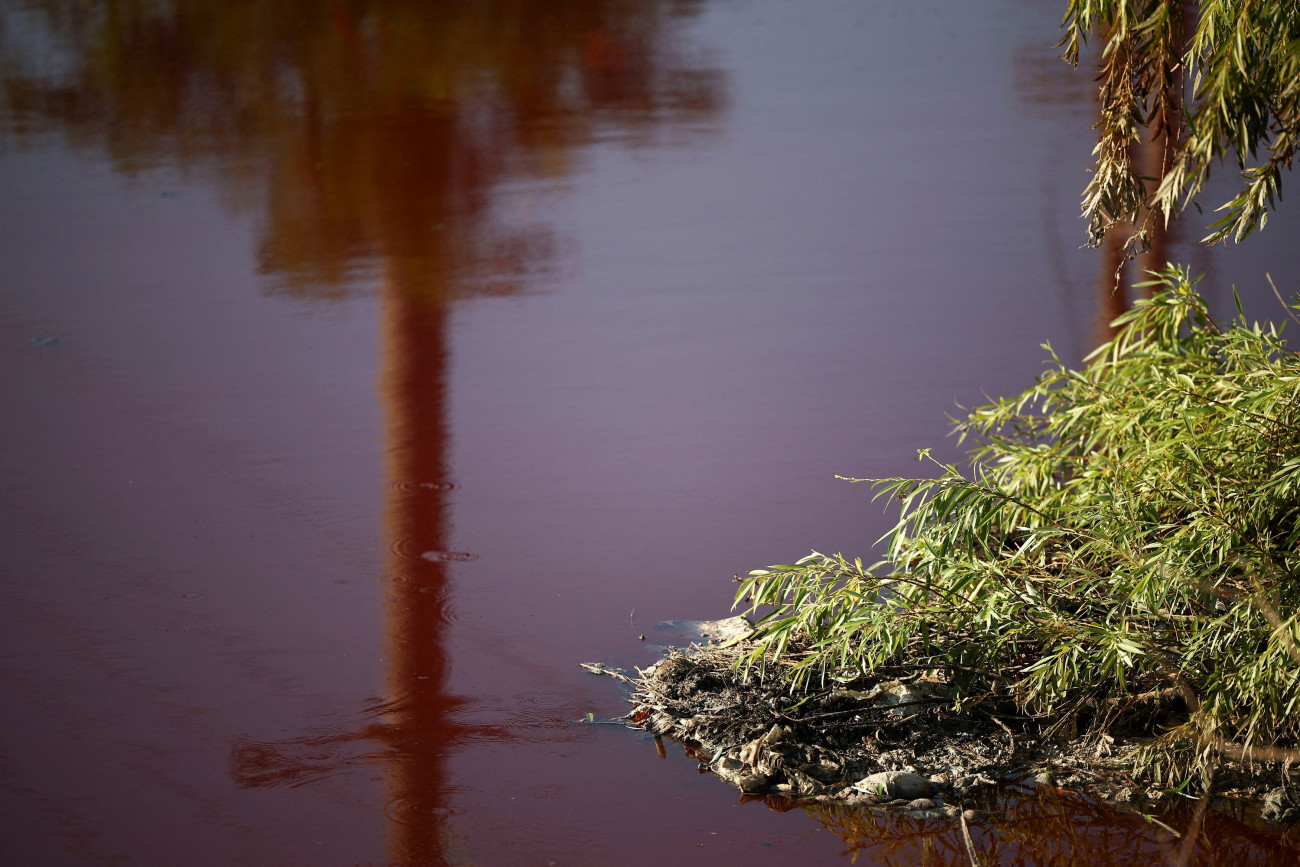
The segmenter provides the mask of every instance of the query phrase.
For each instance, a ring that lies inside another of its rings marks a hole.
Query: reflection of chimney
[[[1151,297],[1151,286],[1136,287],[1153,279],[1151,273],[1163,270],[1167,262],[1169,240],[1176,224],[1172,219],[1168,228],[1160,215],[1150,214],[1147,226],[1150,249],[1132,256],[1124,246],[1136,228],[1127,221],[1113,225],[1106,233],[1101,244],[1101,259],[1098,277],[1098,320],[1095,331],[1094,343],[1099,344],[1110,339],[1115,332],[1109,323],[1128,308],[1130,298]],[[1171,152],[1166,142],[1167,132],[1153,134],[1129,149],[1136,173],[1145,179],[1149,193],[1153,194],[1170,163]]]
[[[1149,239],[1150,249],[1138,255],[1134,264],[1135,275],[1132,282],[1136,284],[1152,280],[1150,272],[1158,272],[1164,269],[1168,258],[1168,231],[1165,220],[1158,215],[1154,215],[1150,224]],[[1143,177],[1156,179],[1148,182],[1153,193],[1170,165],[1170,152],[1166,140],[1167,134],[1163,132],[1157,136],[1153,135],[1136,146],[1133,158],[1138,173]],[[1151,297],[1151,286],[1136,290],[1144,297]]]
[[[242,787],[296,786],[333,776],[342,770],[382,762],[386,781],[384,814],[389,864],[410,867],[445,865],[446,819],[453,811],[447,799],[446,759],[468,737],[510,738],[507,728],[460,723],[458,711],[465,701],[447,693],[448,655],[444,645],[450,614],[449,563],[473,558],[449,549],[447,492],[452,486],[447,465],[446,392],[448,300],[426,283],[405,280],[395,260],[389,262],[381,302],[381,392],[386,418],[386,482],[383,573],[386,672],[380,701],[369,701],[358,719],[342,726],[326,727],[274,743],[236,737],[231,743],[230,775]]]
[[[1126,254],[1124,244],[1131,227],[1126,223],[1110,227],[1103,238],[1100,250],[1100,266],[1097,282],[1097,314],[1092,342],[1093,346],[1101,345],[1114,337],[1115,330],[1111,324],[1114,319],[1126,310],[1128,293]]]
[[[446,419],[447,305],[442,298],[407,290],[389,268],[382,296],[382,367],[380,390],[385,410],[387,489],[385,514],[384,603],[387,664],[384,687],[387,712],[383,727],[389,760],[386,764],[388,861],[396,865],[442,865],[446,804],[446,757],[458,735],[452,716],[457,701],[445,692],[448,669],[443,632],[449,618],[448,527],[445,491],[450,487]]]
[[[1151,296],[1152,286],[1136,287],[1151,280],[1151,273],[1163,270],[1167,261],[1167,249],[1175,223],[1171,221],[1169,229],[1159,215],[1151,214],[1148,226],[1149,250],[1138,253],[1130,259],[1131,251],[1124,246],[1136,228],[1127,221],[1112,226],[1103,237],[1097,285],[1098,313],[1093,342],[1098,345],[1110,339],[1115,332],[1110,323],[1127,309],[1131,299]],[[1131,157],[1137,174],[1145,178],[1150,192],[1154,191],[1170,162],[1170,152],[1166,145],[1166,132],[1158,135],[1152,135],[1130,148]]]
[[[1152,287],[1132,288],[1152,279],[1151,273],[1163,270],[1168,261],[1168,246],[1176,225],[1175,217],[1166,222],[1159,214],[1149,214],[1148,227],[1149,250],[1137,254],[1132,262],[1125,262],[1120,238],[1131,234],[1134,227],[1128,224],[1112,226],[1104,239],[1099,287],[1101,327],[1098,332],[1103,341],[1112,333],[1108,323],[1127,308],[1126,295],[1150,297]],[[1178,116],[1154,117],[1147,135],[1138,143],[1130,147],[1130,155],[1135,171],[1145,185],[1149,202],[1171,165],[1174,151],[1183,134]],[[1181,4],[1181,26],[1175,30],[1171,50],[1179,56],[1183,52],[1186,34],[1192,25],[1192,4]],[[1178,95],[1182,90],[1182,66],[1174,68],[1169,86],[1171,94]]]

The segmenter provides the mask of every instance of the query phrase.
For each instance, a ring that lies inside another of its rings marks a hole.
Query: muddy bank
[[[632,709],[623,719],[627,724],[678,743],[705,768],[749,797],[788,799],[806,807],[866,809],[918,819],[939,819],[961,824],[995,818],[987,813],[1002,801],[997,791],[1010,787],[1115,806],[1160,824],[1160,814],[1193,801],[1202,809],[1226,810],[1279,830],[1300,820],[1300,785],[1279,766],[1248,766],[1228,761],[1216,772],[1211,797],[1153,787],[1133,775],[1126,758],[1139,741],[1177,714],[1176,702],[1165,696],[1145,697],[1140,726],[1117,727],[1093,740],[1044,731],[1040,722],[986,702],[959,701],[943,679],[909,666],[886,667],[852,681],[792,690],[782,674],[798,657],[769,662],[765,675],[736,665],[747,649],[744,642],[728,646],[714,640],[666,650],[663,660],[630,674],[598,664],[583,664],[591,672],[620,679],[630,690]],[[730,633],[714,628],[724,642]]]

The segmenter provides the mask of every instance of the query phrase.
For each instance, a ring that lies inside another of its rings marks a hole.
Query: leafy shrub
[[[1098,70],[1101,117],[1096,169],[1083,197],[1083,209],[1092,242],[1098,245],[1107,231],[1127,223],[1135,229],[1137,244],[1145,249],[1156,220],[1167,221],[1205,191],[1212,166],[1235,162],[1243,188],[1218,210],[1227,212],[1205,240],[1240,239],[1263,227],[1281,192],[1282,170],[1290,168],[1300,141],[1300,5],[1290,0],[1067,0],[1062,42],[1065,60],[1077,65],[1083,46],[1094,36],[1102,39]],[[1162,148],[1161,177],[1151,178],[1136,164],[1132,146],[1146,138]]]
[[[944,464],[939,479],[870,479],[877,496],[901,503],[900,519],[888,535],[888,558],[877,564],[814,553],[798,562],[749,573],[735,597],[753,613],[763,612],[748,663],[760,665],[770,652],[799,657],[795,678],[851,679],[882,665],[909,664],[946,673],[965,702],[1010,705],[1061,731],[1100,734],[1145,700],[1170,695],[1185,710],[1178,725],[1147,746],[1145,761],[1161,776],[1209,767],[1220,752],[1266,758],[1300,742],[1300,656],[1296,613],[1300,599],[1300,356],[1285,347],[1278,328],[1238,320],[1228,329],[1214,324],[1187,271],[1170,267],[1153,283],[1159,290],[1117,320],[1118,334],[1072,371],[1052,352],[1049,370],[1024,394],[975,409],[955,430],[975,443],[968,473]]]

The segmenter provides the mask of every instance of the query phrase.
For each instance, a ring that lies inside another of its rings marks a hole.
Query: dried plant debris
[[[1044,733],[1037,721],[982,702],[957,701],[945,681],[925,671],[884,668],[851,682],[795,687],[781,672],[798,660],[768,660],[765,673],[739,664],[752,649],[742,638],[729,643],[665,649],[665,658],[631,675],[595,662],[583,664],[590,672],[612,677],[628,685],[633,709],[622,719],[629,725],[680,743],[690,757],[746,796],[870,808],[903,814],[915,819],[982,820],[984,811],[965,808],[994,802],[989,789],[1008,783],[1152,812],[1177,793],[1142,784],[1130,774],[1125,758],[1135,744],[1119,732],[1096,738],[1070,738],[1060,732]],[[1300,786],[1282,787],[1284,776],[1238,766],[1222,771],[1215,785],[1216,796],[1250,800],[1266,821],[1291,823],[1300,817]]]
[[[687,643],[714,644],[725,643],[749,637],[754,631],[754,625],[742,615],[711,621],[683,620],[672,620],[661,622],[654,627],[654,632],[674,643]]]

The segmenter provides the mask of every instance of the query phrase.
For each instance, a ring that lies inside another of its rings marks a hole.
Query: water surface
[[[860,819],[745,804],[686,759],[622,729],[577,722],[623,712],[619,691],[576,663],[646,664],[655,623],[726,615],[734,573],[818,550],[864,552],[889,524],[863,491],[833,478],[915,473],[918,446],[953,456],[945,414],[1031,382],[1048,339],[1068,359],[1094,346],[1109,291],[1103,252],[1085,249],[1077,208],[1093,140],[1090,78],[1053,59],[1059,11],[1052,4],[737,0],[175,3],[0,2],[0,398],[1,558],[0,829],[7,861],[18,864],[700,864],[961,863],[950,828],[863,828]],[[981,843],[1023,863],[1164,861],[1169,837],[1155,825],[1089,807],[1053,825],[1025,798],[1019,825],[981,833]],[[1279,316],[1263,274],[1294,275],[1296,214],[1285,210],[1243,248],[1196,249],[1201,224],[1176,225],[1167,253],[1207,274],[1202,286],[1225,314],[1235,282],[1252,316]],[[1212,836],[1219,863],[1289,863],[1294,851],[1225,815]]]

